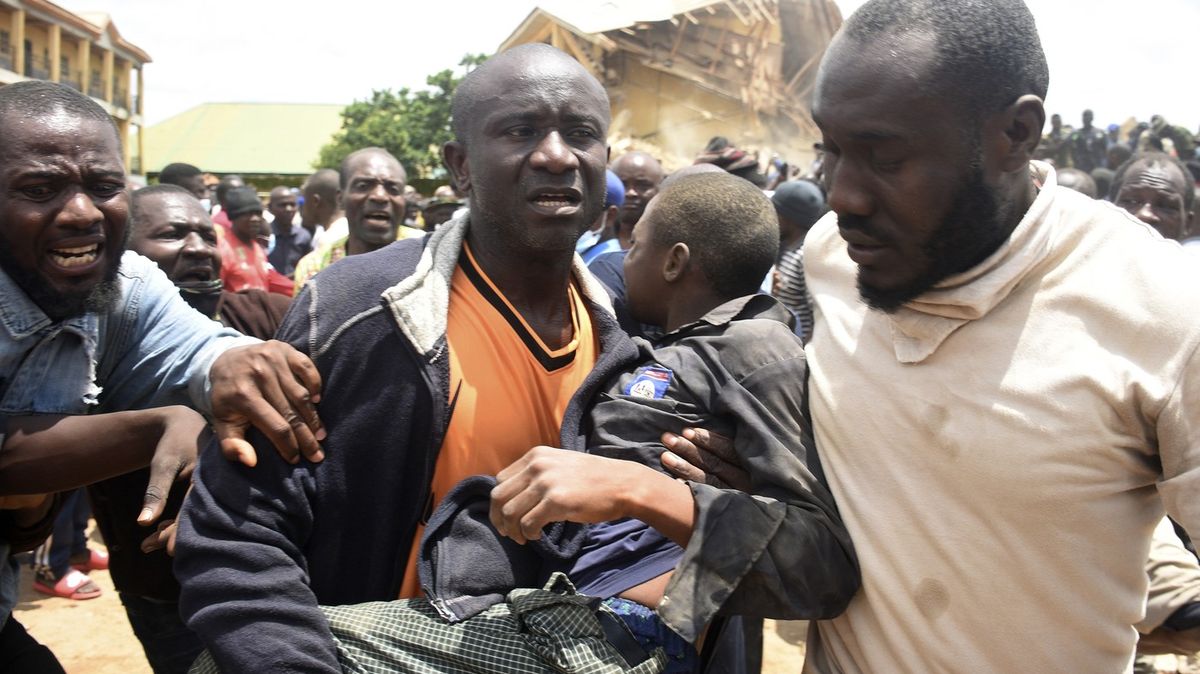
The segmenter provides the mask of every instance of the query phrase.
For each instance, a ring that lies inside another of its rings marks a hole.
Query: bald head
[[[649,201],[658,193],[664,178],[664,171],[658,160],[645,152],[633,151],[618,157],[611,165],[611,169],[621,180],[625,188],[625,200],[621,208],[621,221],[622,230],[628,232],[642,216]]]
[[[320,169],[309,177],[302,186],[302,193],[304,201],[301,211],[302,221],[305,227],[312,231],[319,225],[325,227],[335,220],[340,208],[338,204],[339,184],[339,173],[332,169]]]
[[[378,147],[369,147],[358,150],[347,155],[340,164],[339,173],[339,187],[344,193],[351,177],[359,167],[374,163],[387,164],[390,168],[390,172],[393,178],[398,180],[402,190],[406,184],[406,174],[405,170],[397,158],[385,149]]]
[[[1094,199],[1098,197],[1099,192],[1096,184],[1091,175],[1081,170],[1073,168],[1065,168],[1057,170],[1057,180],[1059,185],[1083,194]]]
[[[290,188],[285,186],[277,186],[270,191],[268,209],[273,218],[273,227],[280,229],[291,226],[297,211],[297,198]]]
[[[515,47],[492,57],[469,73],[456,88],[452,102],[452,126],[456,142],[468,144],[478,112],[487,107],[487,102],[497,100],[512,92],[508,84],[515,79],[541,78],[543,82],[557,82],[564,94],[591,97],[603,102],[606,132],[610,114],[607,94],[601,84],[576,60],[564,52],[547,44],[535,43]]]

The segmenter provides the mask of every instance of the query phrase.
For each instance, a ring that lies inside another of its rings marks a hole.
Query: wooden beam
[[[736,7],[736,0],[726,0],[724,4],[743,24],[749,26],[752,22],[748,20],[746,16]]]
[[[710,75],[711,74],[715,73],[717,67],[720,63],[722,59],[722,51],[729,32],[728,26],[723,27],[723,28],[717,43],[709,70]]]
[[[673,61],[681,45],[689,24],[686,22],[682,22],[679,26],[673,45],[668,57],[668,60]]]
[[[820,61],[825,51],[822,51],[815,54],[798,70],[785,87],[785,91],[792,92],[803,77]]]
[[[593,60],[590,56],[577,41],[575,36],[569,31],[559,28],[559,35],[566,46],[565,50],[591,71],[601,80],[603,76],[601,64]]]

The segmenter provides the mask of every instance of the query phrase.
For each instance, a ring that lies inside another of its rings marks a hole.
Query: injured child
[[[861,582],[851,542],[820,472],[804,402],[806,374],[803,345],[791,330],[792,314],[770,296],[754,294],[779,248],[777,221],[771,202],[749,182],[723,172],[682,177],[663,188],[639,221],[625,265],[629,310],[638,321],[663,326],[665,334],[653,344],[637,338],[624,344],[625,365],[590,402],[584,429],[587,452],[539,446],[495,477],[468,478],[447,495],[430,518],[421,544],[418,571],[426,598],[322,608],[337,644],[339,662],[345,672],[699,672],[724,616],[823,619],[841,614]],[[663,432],[679,433],[697,427],[731,439],[737,462],[750,480],[744,489],[675,480],[661,468]],[[218,671],[206,653],[192,671]]]

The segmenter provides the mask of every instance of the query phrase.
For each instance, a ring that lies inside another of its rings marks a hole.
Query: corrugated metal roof
[[[630,26],[640,22],[652,22],[668,20],[674,16],[724,2],[723,0],[543,0],[538,7],[585,33],[599,33]]]
[[[346,106],[333,104],[217,103],[208,103],[196,107],[147,128],[145,137],[146,171],[156,173],[171,162],[187,162],[209,172],[299,175],[313,173],[312,162],[317,159],[320,148],[328,142],[341,125],[340,113]]]

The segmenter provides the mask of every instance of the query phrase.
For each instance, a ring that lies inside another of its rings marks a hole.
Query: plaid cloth
[[[344,672],[352,674],[377,674],[399,672],[414,674],[659,674],[665,671],[666,657],[661,647],[653,651],[647,660],[631,668],[606,639],[595,613],[612,610],[602,605],[594,609],[595,599],[577,593],[563,574],[554,574],[544,589],[520,589],[511,591],[505,601],[466,621],[450,624],[429,601],[417,599],[367,603],[349,606],[323,607],[337,644],[339,660]],[[191,668],[190,674],[219,674],[219,669],[206,651]]]

